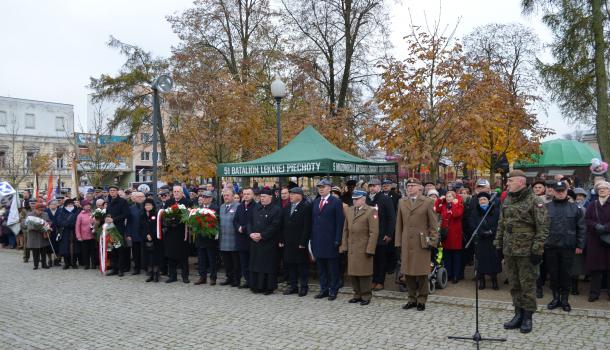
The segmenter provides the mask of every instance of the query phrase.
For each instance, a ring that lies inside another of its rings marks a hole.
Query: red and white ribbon
[[[108,249],[107,251],[108,239],[106,229],[106,224],[103,224],[102,229],[102,234],[100,235],[99,242],[99,269],[102,274],[105,274],[107,270],[107,261],[108,261],[107,257]]]
[[[162,220],[164,212],[164,209],[160,209],[157,216],[157,239],[161,240],[162,238]]]

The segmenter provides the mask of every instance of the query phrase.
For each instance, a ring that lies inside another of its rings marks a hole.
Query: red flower
[[[173,211],[177,211],[178,209],[178,205],[179,204],[175,203],[170,207],[172,210]]]

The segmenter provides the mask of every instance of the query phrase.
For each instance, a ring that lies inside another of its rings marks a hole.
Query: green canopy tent
[[[369,161],[352,155],[340,149],[328,141],[316,130],[312,126],[308,126],[282,148],[275,152],[254,160],[240,163],[225,163],[216,165],[218,177],[264,177],[287,176],[319,176],[342,175],[368,175],[397,174],[398,164],[394,162],[381,162]]]
[[[514,168],[523,170],[531,175],[530,177],[535,177],[539,171],[552,175],[560,174],[565,175],[572,175],[575,171],[580,170],[584,171],[586,167],[589,167],[593,158],[599,158],[600,154],[587,144],[573,140],[557,139],[541,143],[541,150],[542,154],[533,156],[533,161],[524,161],[515,163]]]

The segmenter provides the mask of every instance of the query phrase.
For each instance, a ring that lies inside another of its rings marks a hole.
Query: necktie
[[[294,203],[291,204],[291,209],[290,214],[291,216],[294,212],[296,207],[296,204]]]
[[[225,208],[225,212],[228,213],[230,209],[230,207],[228,204]]]
[[[326,200],[325,199],[321,199],[320,202],[319,208],[321,212],[321,210],[322,210],[326,202]]]

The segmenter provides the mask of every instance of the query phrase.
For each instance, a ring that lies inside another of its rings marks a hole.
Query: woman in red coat
[[[448,277],[453,283],[457,283],[459,279],[464,279],[461,267],[462,264],[461,259],[463,246],[462,218],[464,211],[464,207],[462,197],[456,195],[454,191],[450,191],[445,195],[435,201],[435,210],[441,215],[441,224],[440,226],[444,260],[445,266],[448,272]]]

